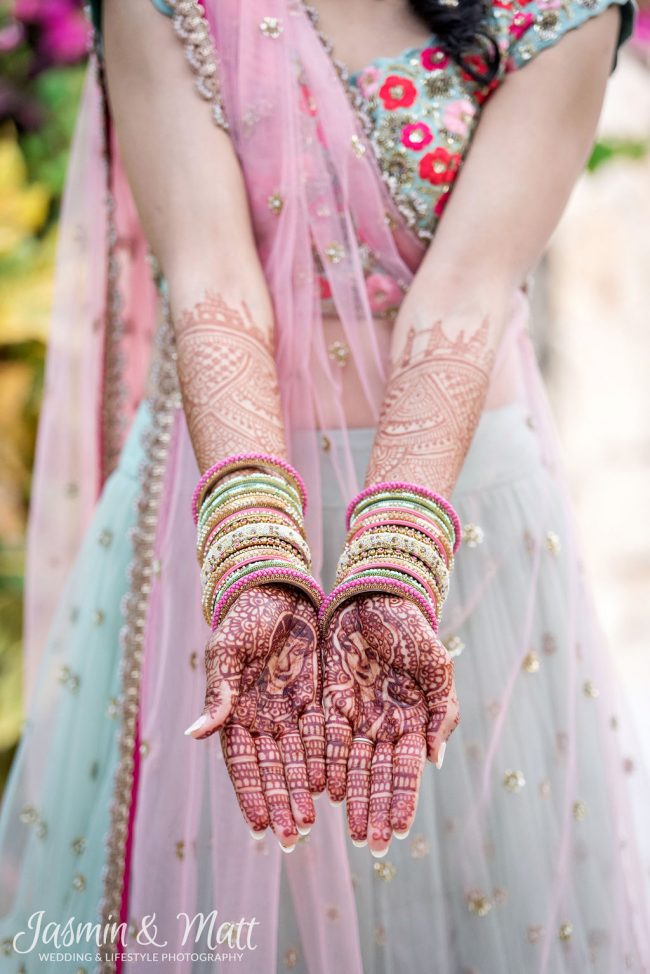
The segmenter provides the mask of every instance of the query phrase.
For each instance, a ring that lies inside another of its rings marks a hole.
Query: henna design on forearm
[[[437,761],[441,748],[460,720],[452,660],[419,609],[410,601],[386,593],[358,596],[343,605],[334,614],[324,643],[325,671],[324,699],[327,743],[327,789],[334,802],[346,797],[349,833],[356,843],[368,842],[371,849],[379,854],[387,848],[393,832],[404,836],[413,822],[425,756]]]
[[[322,682],[318,644],[318,624],[314,605],[301,593],[285,585],[266,585],[243,591],[209,641],[205,655],[207,682],[204,711],[209,720],[193,733],[200,740],[220,730],[225,761],[244,817],[253,832],[262,832],[269,824],[285,848],[295,844],[299,829],[306,832],[316,820],[312,795],[325,787],[324,759],[325,751],[324,718],[320,701]]]
[[[287,456],[279,385],[270,337],[253,320],[248,308],[243,301],[239,307],[231,307],[218,293],[207,291],[203,299],[177,316],[175,322],[179,377],[190,436],[201,472],[223,457],[234,453],[260,451],[283,457]]]
[[[487,391],[494,355],[490,341],[488,318],[468,337],[461,331],[456,338],[448,338],[439,319],[426,333],[410,328],[401,356],[395,365],[388,384],[365,482],[366,486],[382,481],[399,480],[419,483],[450,497],[477,426]]]

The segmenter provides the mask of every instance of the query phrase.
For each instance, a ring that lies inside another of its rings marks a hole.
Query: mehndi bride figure
[[[26,617],[26,723],[5,795],[0,826],[0,972],[195,972],[199,971],[484,974],[650,970],[646,785],[585,582],[549,411],[529,332],[532,273],[589,153],[609,73],[633,26],[633,0],[319,0],[313,9],[296,0],[106,0],[93,4],[94,44],[71,159],[61,229],[55,309],[31,509]]]

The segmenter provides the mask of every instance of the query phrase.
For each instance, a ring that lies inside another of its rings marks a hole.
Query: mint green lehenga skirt
[[[620,764],[618,715],[602,709],[599,688],[607,677],[596,651],[591,608],[568,618],[569,591],[582,586],[578,565],[568,563],[562,541],[567,531],[561,491],[542,461],[538,436],[522,403],[515,403],[483,414],[453,497],[466,531],[445,613],[444,640],[455,655],[462,721],[449,743],[442,772],[427,764],[416,820],[408,838],[392,843],[387,857],[377,860],[345,839],[356,920],[348,915],[349,905],[323,902],[326,930],[335,939],[342,924],[355,922],[364,970],[500,974],[537,970],[614,972],[643,969],[644,892],[623,868],[618,803],[611,791],[629,787],[630,774],[611,781],[609,757]],[[43,910],[48,919],[97,918],[106,872],[106,838],[118,751],[116,733],[120,690],[122,603],[128,582],[143,443],[152,416],[146,402],[141,405],[118,466],[106,484],[53,625],[4,801],[1,823],[0,972],[91,971],[92,957],[68,960],[46,947],[19,955],[10,941],[18,931],[28,931],[30,914]],[[282,857],[276,927],[263,933],[264,970],[324,971],[299,914],[306,907],[297,895],[296,875],[308,876],[318,829],[342,832],[343,811],[322,797],[317,804],[317,825],[291,856]],[[158,885],[179,881],[178,870],[219,825],[218,801],[233,801],[222,776],[222,798],[209,798],[192,843],[179,837],[171,823],[193,782],[179,782],[178,809],[157,808],[151,820],[140,825],[149,853],[148,865]],[[330,586],[344,537],[344,507],[327,452],[322,452],[325,584]],[[242,871],[277,853],[272,837],[255,844],[243,826],[229,841],[240,846]],[[203,687],[199,647],[179,646],[198,707]],[[142,781],[166,774],[155,740],[141,740]],[[166,971],[248,970],[245,958],[230,968],[197,957],[193,960],[161,964]],[[199,908],[210,910],[218,883],[210,862],[196,878]],[[369,458],[373,429],[350,431],[360,481]],[[178,589],[169,616],[188,613],[187,594]],[[194,712],[172,714],[177,741]],[[358,959],[347,954],[339,965],[343,974],[358,970]],[[527,590],[531,559],[539,563],[534,592]],[[638,915],[620,924],[620,911],[630,901]],[[149,970],[153,965],[126,962],[125,971]],[[214,761],[220,761],[216,737],[210,744]],[[130,880],[137,905],[138,876]]]

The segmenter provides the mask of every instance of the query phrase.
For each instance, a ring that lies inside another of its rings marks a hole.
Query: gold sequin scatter
[[[281,21],[278,18],[270,16],[265,16],[260,23],[259,28],[262,34],[267,37],[273,39],[277,39],[281,34],[283,30],[283,26]]]
[[[162,563],[160,559],[154,559],[152,566],[152,570],[155,576],[160,577],[162,570]]]
[[[389,861],[382,862],[376,862],[373,867],[375,872],[379,879],[389,882],[396,876],[396,867]]]
[[[484,542],[484,530],[478,525],[468,523],[463,526],[462,533],[462,539],[467,546],[473,549]]]
[[[321,447],[324,452],[329,452],[331,448],[331,441],[329,437],[325,435],[322,435],[321,440]]]
[[[539,794],[542,799],[547,799],[551,794],[551,784],[549,779],[545,778],[540,782],[538,790],[539,790]]]
[[[298,950],[294,947],[289,947],[285,952],[283,956],[283,960],[284,966],[288,969],[292,969],[297,965],[299,957]]]
[[[324,252],[326,257],[331,263],[336,265],[342,261],[345,255],[344,247],[340,243],[334,242],[325,248]]]
[[[471,890],[466,897],[466,901],[469,912],[478,917],[483,917],[487,915],[492,908],[492,904],[488,896],[477,890]]]
[[[343,368],[347,363],[350,353],[350,348],[343,342],[338,340],[335,341],[329,346],[328,351],[329,358],[336,362],[339,367]]]
[[[568,922],[564,922],[559,926],[558,936],[561,941],[567,941],[571,938],[573,931],[572,925]]]
[[[196,670],[198,666],[198,659],[199,657],[197,652],[191,652],[189,659],[189,665],[192,670]]]
[[[550,553],[554,555],[559,553],[561,549],[561,545],[559,537],[554,531],[548,531],[545,537],[545,546]]]
[[[573,816],[576,821],[582,821],[585,819],[587,812],[586,806],[584,802],[580,800],[576,800],[573,804],[572,810]]]
[[[599,697],[600,693],[599,689],[597,688],[591,680],[587,680],[583,686],[583,692],[586,697],[591,699],[595,699]]]
[[[410,843],[410,854],[412,858],[418,859],[426,857],[429,853],[429,843],[424,835],[419,834],[413,837]]]
[[[73,878],[72,884],[73,888],[77,891],[81,891],[85,890],[86,886],[86,881],[84,875],[78,872]]]
[[[145,757],[149,754],[150,748],[149,744],[145,739],[140,743],[139,750],[141,756]]]
[[[13,950],[13,938],[3,938],[0,945],[0,949],[3,956],[10,956]]]
[[[339,919],[340,911],[338,907],[334,905],[332,905],[327,908],[326,913],[327,918],[332,921]]]
[[[356,135],[351,136],[351,146],[353,151],[355,155],[359,158],[363,157],[366,151],[366,147],[359,137]]]
[[[535,674],[539,671],[540,665],[539,656],[532,650],[527,653],[522,662],[522,669],[529,674]]]
[[[105,620],[105,613],[101,610],[96,610],[93,615],[93,624],[98,626],[103,624]]]
[[[109,700],[106,710],[106,716],[110,719],[114,719],[118,716],[119,712],[119,702],[117,698],[112,697]]]
[[[76,693],[78,691],[80,684],[80,677],[71,671],[68,666],[63,665],[59,671],[58,681],[69,689],[72,693]]]
[[[113,533],[107,529],[103,529],[98,537],[98,542],[102,547],[107,548],[111,545],[113,538]]]
[[[270,211],[275,215],[279,215],[283,209],[284,203],[283,197],[277,192],[270,194],[267,201]]]
[[[35,824],[39,819],[39,814],[35,807],[31,805],[26,805],[21,810],[19,817],[21,822],[28,825]]]
[[[543,927],[536,925],[530,925],[527,930],[527,938],[530,944],[534,944],[538,943],[543,933]]]
[[[444,641],[444,645],[450,657],[454,658],[460,655],[465,648],[465,644],[459,636],[454,634],[449,636]]]
[[[521,791],[525,785],[525,778],[522,772],[517,770],[506,770],[503,777],[502,782],[503,785],[506,790],[512,793],[517,793]]]
[[[175,844],[175,853],[176,857],[180,860],[184,860],[185,854],[185,844],[184,840],[178,840]]]
[[[82,836],[78,836],[72,840],[70,844],[71,848],[75,855],[81,855],[85,851],[86,845],[86,839]]]

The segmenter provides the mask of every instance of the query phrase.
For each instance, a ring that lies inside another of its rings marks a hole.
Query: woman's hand
[[[446,741],[460,720],[455,688],[453,662],[416,604],[397,596],[369,593],[346,602],[332,617],[324,644],[326,736],[327,786],[331,801],[340,802],[347,797],[347,821],[352,840],[359,845],[367,841],[372,852],[381,855],[387,850],[393,833],[402,838],[412,826],[425,757],[441,766]]]
[[[305,595],[289,586],[268,584],[242,592],[208,642],[205,653],[207,685],[203,715],[189,730],[196,739],[204,739],[220,729],[223,753],[244,819],[255,836],[270,826],[285,849],[294,847],[300,833],[307,833],[316,819],[312,796],[325,789],[325,732],[321,701],[322,685],[316,609]]]

